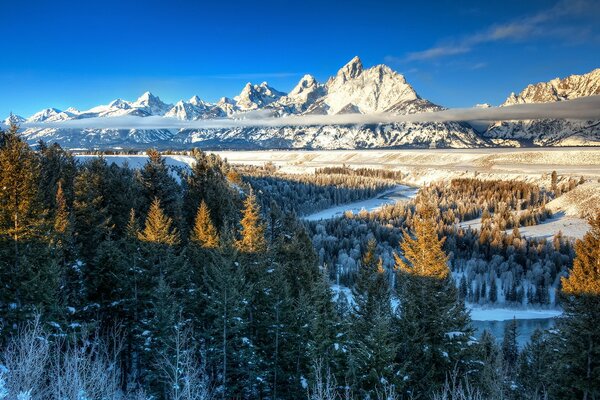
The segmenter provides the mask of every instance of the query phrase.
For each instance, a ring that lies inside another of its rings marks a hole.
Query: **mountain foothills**
[[[600,126],[598,121],[536,120],[492,123],[481,133],[467,123],[445,122],[398,123],[371,125],[288,127],[244,127],[221,129],[67,129],[52,127],[26,127],[22,135],[31,145],[40,141],[55,142],[66,148],[114,148],[119,147],[146,148],[150,145],[160,148],[237,148],[250,149],[273,148],[297,148],[344,149],[398,147],[443,147],[462,148],[501,145],[600,145]],[[27,118],[12,115],[4,122],[18,124],[63,121],[95,117],[132,116],[160,116],[182,120],[196,120],[235,117],[251,111],[270,116],[303,115],[326,115],[356,113],[364,114],[386,112],[401,114],[438,111],[445,108],[420,97],[403,76],[383,64],[365,69],[360,59],[356,56],[325,83],[319,83],[312,75],[305,75],[287,95],[271,87],[265,82],[258,84],[247,83],[240,94],[232,99],[224,97],[215,103],[205,102],[195,95],[187,101],[179,101],[175,105],[163,103],[159,97],[147,92],[133,102],[120,99],[83,111],[72,108],[63,111],[53,108],[43,110]],[[531,85],[518,95],[512,94],[502,106],[524,103],[552,102],[600,94],[600,68],[588,74]]]

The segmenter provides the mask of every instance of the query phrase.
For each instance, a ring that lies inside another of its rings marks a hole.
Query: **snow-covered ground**
[[[311,151],[307,150],[275,151],[230,151],[214,152],[234,164],[262,165],[267,162],[272,162],[284,172],[298,173],[314,171],[316,168],[342,166],[384,169],[400,171],[407,173],[405,183],[421,185],[441,179],[445,180],[461,177],[478,177],[484,179],[518,179],[532,181],[544,180],[549,182],[550,173],[555,170],[561,175],[578,177],[582,176],[597,180],[600,176],[600,149],[592,147],[581,147],[577,148],[491,148],[469,149],[405,149],[383,150],[345,150]]]
[[[405,201],[414,198],[418,192],[418,188],[403,185],[399,185],[394,188],[378,195],[377,197],[361,201],[333,207],[303,217],[303,219],[310,221],[315,221],[334,218],[344,215],[345,212],[349,211],[356,214],[364,210],[371,212],[381,209],[384,205],[393,204],[399,201]]]
[[[567,215],[563,212],[558,212],[542,223],[537,225],[522,227],[519,228],[520,234],[525,237],[544,238],[548,239],[551,238],[560,231],[565,236],[577,239],[581,239],[589,229],[589,225],[586,219],[571,216]],[[477,218],[472,220],[464,221],[458,225],[463,228],[481,229],[481,218]],[[507,229],[505,233],[512,233],[512,229]]]
[[[127,164],[130,168],[138,169],[143,167],[149,158],[145,155],[105,155],[104,157],[108,164],[114,163],[120,166]],[[164,158],[168,166],[187,168],[194,164],[194,157],[177,155],[165,155]],[[82,162],[84,162],[92,158],[97,157],[96,155],[76,155],[76,159]]]

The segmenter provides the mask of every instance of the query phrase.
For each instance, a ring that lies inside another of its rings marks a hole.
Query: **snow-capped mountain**
[[[526,143],[544,146],[557,146],[600,145],[600,121],[575,121],[552,119],[543,119],[541,120],[511,121],[496,122],[490,125],[484,134],[485,137],[492,139],[512,139]],[[510,106],[518,104],[537,103],[548,103],[574,99],[587,96],[600,95],[600,68],[583,75],[572,75],[563,79],[556,78],[548,82],[543,82],[529,85],[518,94],[511,93],[502,106]]]
[[[224,97],[215,103],[205,102],[195,95],[187,101],[182,100],[173,105],[164,103],[156,96],[147,92],[134,101],[120,99],[85,111],[46,109],[18,123],[56,121],[97,117],[101,118],[126,115],[167,117],[188,120],[231,117],[237,114],[264,110],[275,116],[296,115],[392,112],[400,114],[440,110],[444,108],[421,98],[403,76],[383,64],[366,69],[356,56],[323,84],[310,75],[303,76],[295,87],[287,94],[273,88],[266,83],[245,85],[240,94],[233,99]],[[144,147],[151,145],[158,147],[284,148],[363,148],[405,146],[426,147],[476,147],[489,145],[469,124],[450,122],[446,123],[398,123],[381,125],[301,127],[281,127],[218,129],[146,130],[28,128],[24,129],[24,135],[31,144],[40,140],[55,141],[68,148]]]

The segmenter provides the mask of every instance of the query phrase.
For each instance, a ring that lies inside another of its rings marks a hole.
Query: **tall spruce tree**
[[[237,247],[240,252],[251,254],[264,252],[267,248],[267,244],[265,238],[265,227],[260,215],[260,209],[258,205],[254,194],[250,193],[247,197],[244,202],[243,216],[241,221],[240,238],[236,244]]]
[[[547,398],[553,379],[551,368],[553,367],[555,356],[552,350],[552,346],[548,339],[547,335],[537,328],[532,335],[530,340],[526,345],[520,354],[518,374],[519,390],[523,392],[523,397],[531,399],[542,398]]]
[[[219,247],[219,236],[217,231],[211,220],[210,211],[206,203],[202,201],[197,211],[192,233],[191,236],[191,241],[203,248],[214,249]]]
[[[44,317],[51,318],[55,316],[50,314],[58,309],[58,293],[60,282],[60,272],[56,263],[52,262],[48,245],[46,212],[39,201],[39,166],[38,157],[21,138],[15,125],[6,132],[0,132],[0,279],[2,286],[0,293],[0,317],[3,321],[2,328],[9,329],[26,319],[33,318],[34,311],[45,312]]]
[[[417,205],[417,210],[413,222],[413,235],[405,231],[401,245],[402,255],[395,255],[396,264],[395,268],[398,273],[398,283],[397,292],[400,304],[397,330],[400,340],[397,360],[401,367],[406,393],[416,398],[424,396],[442,385],[450,372],[457,367],[460,372],[470,367],[470,350],[468,344],[472,331],[470,319],[463,302],[459,298],[456,287],[450,275],[447,256],[442,249],[444,239],[438,238],[434,207],[425,199],[421,199]]]
[[[144,228],[138,235],[139,239],[145,242],[171,246],[179,244],[180,240],[177,229],[173,227],[173,220],[164,214],[161,206],[161,202],[159,198],[155,198],[152,202],[149,208]]]
[[[353,290],[353,296],[355,303],[352,327],[351,344],[351,372],[359,390],[362,396],[373,396],[382,382],[393,383],[395,366],[396,347],[393,338],[393,315],[391,305],[391,291],[381,259],[376,257],[376,240],[370,239],[360,265],[356,284]]]
[[[555,395],[565,399],[595,399],[600,398],[600,212],[589,220],[590,229],[584,236],[582,240],[578,240],[575,245],[576,256],[568,277],[562,277],[562,304],[565,313],[557,325],[559,329],[561,338],[559,342],[562,384],[555,387]]]
[[[165,214],[172,218],[179,216],[180,207],[179,198],[180,187],[172,176],[167,165],[165,160],[157,150],[153,149],[147,150],[148,160],[140,172],[140,179],[142,186],[143,204],[141,208],[144,213],[148,212],[153,202],[157,199],[161,202],[162,207]]]
[[[35,155],[29,147],[21,138],[18,133],[17,127],[13,124],[7,132],[2,132],[0,152],[0,234],[12,240],[13,251],[12,258],[17,269],[23,242],[34,237],[40,222],[41,207],[37,201],[39,172],[39,165]]]

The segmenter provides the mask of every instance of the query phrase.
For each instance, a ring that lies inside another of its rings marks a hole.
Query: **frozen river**
[[[332,207],[303,217],[304,220],[315,221],[334,218],[342,216],[345,212],[350,211],[355,214],[356,214],[363,210],[369,211],[375,211],[381,209],[384,205],[393,204],[399,201],[405,201],[414,198],[418,192],[418,188],[403,185],[399,185],[394,188],[385,192],[381,193],[376,197],[361,201]]]

